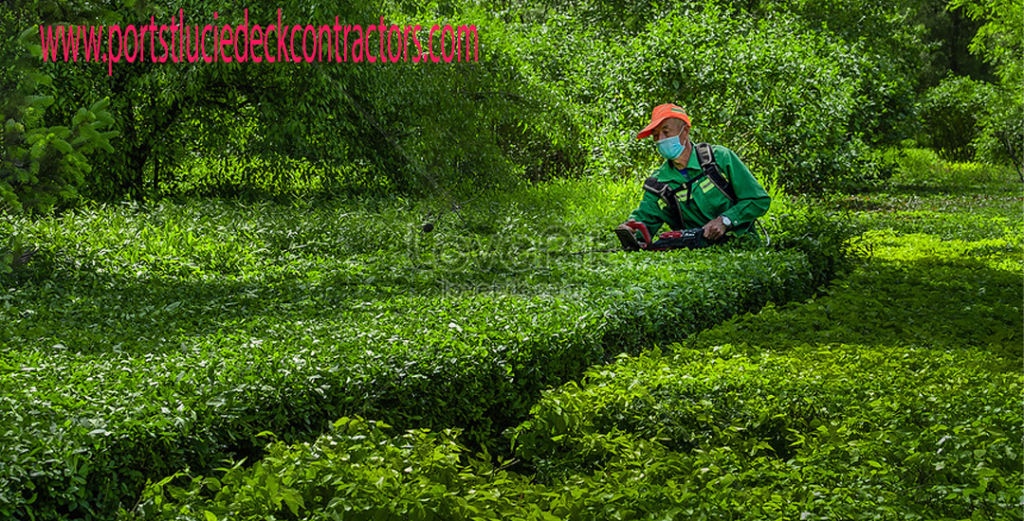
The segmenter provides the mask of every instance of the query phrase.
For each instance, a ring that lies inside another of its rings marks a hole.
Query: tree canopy
[[[633,138],[651,107],[667,100],[684,105],[693,115],[698,139],[725,142],[766,176],[776,176],[790,190],[816,191],[884,175],[886,168],[876,151],[911,139],[956,153],[986,153],[985,158],[1004,163],[1017,159],[1021,132],[1011,124],[1021,107],[1020,0],[903,0],[883,5],[859,0],[674,1],[657,5],[629,0],[615,2],[495,0],[470,3],[212,1],[58,2],[54,0],[15,0],[3,15],[4,67],[0,82],[10,94],[4,104],[5,136],[0,192],[8,212],[72,203],[81,195],[95,200],[177,194],[229,195],[247,191],[269,196],[313,191],[369,193],[394,190],[405,194],[495,187],[524,180],[600,174],[628,177],[651,166],[652,154]],[[143,49],[126,48],[119,63],[78,58],[48,41],[43,27],[67,38],[91,28],[185,22],[186,25],[217,24],[217,28],[273,22],[316,29],[337,24],[391,27],[449,25],[473,29],[475,61],[153,62]],[[969,112],[966,143],[949,148],[937,115],[948,112],[948,104]],[[145,57],[128,62],[128,49]]]

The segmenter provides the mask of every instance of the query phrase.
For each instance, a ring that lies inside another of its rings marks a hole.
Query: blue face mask
[[[685,146],[681,143],[678,135],[656,141],[657,149],[661,156],[668,160],[673,160],[679,157],[683,153]]]

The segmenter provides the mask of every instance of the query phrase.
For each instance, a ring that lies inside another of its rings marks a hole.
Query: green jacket
[[[661,198],[645,191],[639,207],[631,213],[630,218],[645,224],[654,238],[663,224],[668,224],[671,229],[677,230],[701,227],[722,214],[733,222],[730,231],[737,236],[746,233],[751,223],[768,211],[772,199],[734,152],[725,147],[714,145],[713,149],[716,163],[724,176],[734,189],[738,202],[733,206],[727,197],[704,174],[699,164],[696,151],[692,149],[686,170],[682,173],[666,160],[654,174],[660,182],[667,183],[674,189],[685,185],[690,181],[689,189],[680,190],[676,195],[684,222],[678,223]]]

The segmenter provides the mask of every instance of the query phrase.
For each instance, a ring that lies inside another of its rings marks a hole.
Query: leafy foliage
[[[185,466],[209,470],[223,457],[257,455],[263,443],[253,433],[268,429],[290,442],[312,439],[337,417],[357,414],[381,419],[399,428],[461,426],[471,444],[494,446],[493,437],[523,419],[541,390],[578,376],[585,368],[655,341],[679,340],[739,312],[758,309],[767,302],[806,298],[831,278],[842,263],[825,261],[847,237],[823,235],[799,249],[759,250],[740,243],[728,248],[649,255],[617,253],[570,254],[573,250],[611,248],[611,229],[638,199],[634,184],[594,181],[549,184],[510,193],[505,204],[480,200],[443,212],[443,201],[413,203],[406,200],[296,201],[296,206],[205,201],[87,207],[52,218],[18,221],[18,232],[34,243],[53,245],[3,284],[0,334],[11,347],[2,357],[9,370],[0,377],[7,430],[0,480],[10,493],[0,505],[4,515],[101,517],[136,497],[145,479],[172,474]],[[820,229],[790,203],[793,214],[775,237],[783,243],[789,234],[810,238]],[[420,227],[425,220],[436,225],[429,235]]]
[[[1024,50],[1024,38],[1018,29],[1024,21],[1024,7],[1019,0],[953,0],[950,4],[950,9],[963,9],[971,19],[985,21],[969,45],[971,52],[980,55],[993,65],[1002,83],[1009,88],[1016,87],[1018,94],[1024,82],[1024,66],[1020,59]]]
[[[974,194],[1009,193],[1015,191],[1015,187],[1007,183],[1013,179],[1012,171],[1003,166],[975,162],[953,161],[943,161],[932,149],[902,149],[890,153],[895,164],[893,176],[888,180],[887,185],[903,190],[911,189],[922,193],[939,194]],[[863,194],[867,197],[875,196],[875,200],[881,205],[883,200],[894,196],[876,190]]]
[[[836,38],[828,32],[812,31],[805,20],[779,11],[763,18],[715,4],[700,7],[683,2],[656,17],[640,32],[630,33],[583,28],[568,16],[553,16],[544,25],[524,30],[522,48],[527,52],[538,83],[551,86],[557,95],[581,107],[575,123],[583,128],[596,127],[596,131],[585,133],[585,147],[596,151],[594,167],[621,175],[654,159],[645,143],[635,141],[635,134],[647,121],[652,106],[670,100],[687,108],[694,120],[696,138],[726,144],[765,176],[776,176],[785,187],[797,190],[820,189],[868,165],[862,157],[870,130],[880,128],[883,119],[898,115],[885,107],[906,93],[897,78],[886,77],[861,44]]]
[[[1024,415],[1017,398],[1024,382],[1020,375],[1021,311],[1019,304],[1022,232],[1013,194],[917,197],[915,193],[895,193],[861,214],[873,229],[860,239],[873,258],[834,286],[827,295],[781,309],[769,307],[757,314],[738,317],[687,340],[667,355],[652,354],[591,370],[580,384],[570,384],[542,399],[529,421],[517,428],[518,454],[534,462],[541,477],[553,483],[617,467],[624,458],[646,468],[664,459],[638,460],[656,453],[643,444],[661,445],[687,462],[680,473],[698,498],[668,497],[666,505],[682,504],[687,514],[712,518],[741,513],[749,518],[782,517],[869,519],[892,514],[921,519],[958,518],[1004,519],[1008,511],[1019,512],[1022,455],[1016,447]],[[674,490],[679,481],[657,482],[653,472],[633,482],[648,491]],[[986,233],[979,236],[963,225],[981,220]]]
[[[0,121],[3,125],[0,147],[0,219],[7,219],[14,213],[29,212],[48,213],[58,204],[77,200],[79,189],[92,169],[90,156],[99,149],[112,151],[109,141],[117,133],[107,129],[114,124],[108,109],[109,100],[103,99],[79,108],[66,118],[56,116],[47,110],[54,102],[54,93],[60,90],[53,85],[53,78],[36,67],[24,44],[30,37],[24,34],[20,38],[20,25],[30,18],[16,3],[0,15],[0,60],[4,64],[0,69],[0,92],[4,93],[0,106]],[[13,266],[21,263],[26,252],[21,246],[22,239],[0,228],[0,274],[10,271]]]
[[[499,515],[537,513],[540,509],[523,506],[524,493],[537,500],[542,497],[526,480],[480,460],[467,465],[462,460],[468,451],[457,443],[457,431],[412,430],[401,436],[393,436],[385,423],[343,418],[333,424],[332,433],[320,437],[315,443],[290,446],[279,442],[271,445],[267,456],[249,469],[236,464],[219,478],[196,476],[184,487],[174,484],[183,474],[165,479],[147,489],[139,512],[146,517],[158,515],[183,519],[210,517],[231,518],[241,515],[247,519],[282,515],[294,517],[313,511],[324,517],[343,517],[347,519],[376,519],[396,516],[406,519],[454,519],[470,517],[494,518]],[[182,508],[182,503],[198,503],[208,491],[215,492],[215,503],[206,508]]]
[[[513,429],[516,459],[491,462],[489,454],[470,455],[449,432],[414,431],[390,436],[385,425],[345,418],[312,445],[270,444],[270,456],[247,470],[236,466],[205,476],[182,472],[149,486],[132,518],[186,519],[221,518],[369,519],[392,516],[414,519],[651,519],[672,516],[699,519],[874,519],[896,516],[908,519],[1015,519],[1021,508],[1022,425],[1021,318],[1019,298],[1021,222],[1012,221],[993,237],[945,241],[934,235],[907,234],[886,227],[894,210],[887,205],[862,207],[860,217],[876,228],[860,238],[873,257],[816,299],[735,318],[683,341],[588,370],[582,379],[543,394],[527,421]],[[919,196],[911,191],[886,194],[906,202],[896,210],[930,222],[999,219],[1013,213],[1011,195],[993,196],[978,206],[972,196]],[[946,203],[942,210],[921,218],[922,209]]]
[[[633,137],[656,102],[682,102],[696,118],[696,137],[734,147],[761,177],[802,192],[851,187],[889,173],[869,146],[897,143],[936,60],[921,19],[940,2],[907,0],[876,7],[858,1],[616,2],[479,3],[255,2],[243,7],[200,0],[124,2],[16,0],[0,16],[0,77],[5,129],[0,181],[0,340],[0,516],[19,519],[142,517],[220,518],[434,517],[621,519],[660,516],[699,518],[996,518],[1020,505],[1021,454],[1019,281],[1022,237],[1016,188],[1003,184],[1004,170],[976,164],[936,162],[928,151],[889,153],[893,185],[924,191],[843,195],[806,205],[781,195],[768,220],[773,250],[739,242],[710,251],[639,255],[566,252],[611,247],[609,230],[636,202],[636,179],[655,156]],[[45,64],[29,60],[16,34],[28,24],[127,24],[176,12],[238,24],[246,7],[253,18],[319,23],[337,16],[348,23],[460,21],[477,25],[486,51],[478,64],[260,67],[251,65]],[[940,84],[923,103],[933,121],[957,126],[935,142],[974,147],[996,162],[1020,158],[1019,1],[956,2],[946,21],[959,26],[961,8],[984,28],[974,43],[1002,81],[994,88],[983,74]],[[13,209],[50,210],[81,192],[98,199],[137,200],[40,216],[14,215]],[[147,200],[145,195],[244,195],[246,200]],[[840,285],[800,306],[783,305],[821,292],[828,280],[857,267]],[[396,438],[384,423],[335,418],[359,415],[413,431]],[[849,243],[851,211],[869,232]],[[523,421],[511,450],[497,435]],[[282,438],[260,461],[266,429]],[[212,470],[225,458],[260,462]],[[492,464],[487,449],[521,457]],[[170,475],[147,489],[138,509],[132,508],[145,482]],[[590,368],[583,380],[545,393]],[[851,249],[875,258],[854,263]]]
[[[930,145],[946,159],[971,160],[974,156],[973,143],[979,135],[979,122],[989,105],[993,104],[994,92],[992,86],[986,83],[973,81],[966,77],[948,77],[936,87],[928,91],[921,104],[920,112],[923,120],[925,131],[932,141]]]
[[[1017,169],[1020,180],[1024,184],[1024,63],[1024,39],[1018,29],[1024,21],[1024,6],[1020,1],[993,0],[981,1],[955,0],[950,7],[963,8],[972,19],[985,21],[971,42],[970,50],[983,58],[993,66],[999,79],[999,85],[986,109],[979,117],[980,134],[976,141],[976,145],[985,160],[998,164],[1011,164]]]
[[[47,109],[55,102],[54,94],[60,89],[53,85],[53,77],[38,68],[26,48],[37,50],[39,46],[27,45],[32,36],[29,31],[18,37],[20,25],[30,18],[26,12],[16,8],[5,12],[2,19],[0,53],[6,65],[0,72],[0,89],[7,94],[0,108],[0,119],[4,121],[2,159],[0,167],[0,213],[31,211],[47,212],[59,202],[77,199],[77,191],[92,168],[87,157],[96,149],[112,150],[109,141],[117,132],[107,130],[114,122],[107,108],[110,101],[101,99],[71,112],[66,118],[47,116]],[[55,126],[54,121],[67,124]]]
[[[45,64],[59,86],[51,112],[65,120],[107,96],[120,139],[112,143],[117,152],[97,158],[100,172],[78,187],[99,200],[151,194],[281,195],[286,193],[399,191],[405,193],[506,186],[517,180],[541,180],[596,171],[627,177],[647,168],[654,155],[633,137],[654,103],[672,100],[689,108],[697,120],[697,137],[731,146],[765,176],[774,174],[790,189],[817,191],[864,181],[883,168],[866,152],[869,145],[894,144],[906,137],[916,92],[928,86],[921,64],[940,54],[960,63],[961,48],[937,50],[936,42],[968,38],[958,32],[947,37],[937,27],[974,27],[956,9],[946,12],[937,0],[906,0],[883,6],[865,6],[857,1],[670,2],[658,10],[643,2],[495,2],[479,5],[350,2],[218,4],[205,0],[96,3],[25,0],[18,11],[37,24],[126,24],[153,18],[163,21],[182,8],[198,23],[217,10],[219,23],[240,24],[247,8],[253,20],[273,19],[280,7],[286,22],[321,23],[335,19],[367,25],[380,19],[399,24],[456,21],[477,26],[483,51],[481,62],[425,66],[402,62],[379,66],[344,64],[124,64],[109,68],[99,63]],[[989,144],[1005,141],[1008,118],[998,128]],[[987,24],[985,43],[997,41]]]
[[[54,108],[65,117],[76,106],[107,95],[120,138],[113,144],[117,152],[100,157],[100,174],[86,179],[85,192],[97,199],[144,198],[147,194],[214,193],[221,195],[255,189],[265,194],[349,191],[364,193],[379,187],[382,178],[389,189],[408,193],[471,184],[502,184],[520,175],[541,176],[538,169],[551,163],[528,164],[533,157],[573,155],[577,151],[547,107],[538,106],[533,93],[504,57],[513,50],[483,39],[479,62],[425,65],[411,61],[385,64],[321,63],[152,63],[148,60],[114,64],[88,62],[46,64],[60,87]],[[377,24],[383,16],[388,24],[474,24],[481,39],[502,33],[494,18],[477,8],[432,4],[420,7],[402,2],[252,2],[243,6],[200,0],[70,4],[56,8],[44,1],[27,1],[23,11],[33,24],[125,25],[153,19],[163,24],[182,11],[188,24],[211,22],[216,11],[218,24],[242,24],[247,11],[250,22],[276,20],[279,9],[285,23],[318,24]],[[517,157],[524,166],[510,164],[505,155]]]

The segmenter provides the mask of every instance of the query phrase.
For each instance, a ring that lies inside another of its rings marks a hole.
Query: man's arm
[[[769,195],[735,153],[730,150],[722,148],[716,151],[716,158],[734,189],[737,199],[737,203],[721,214],[730,219],[733,227],[746,225],[765,214],[770,207],[771,199]]]
[[[630,214],[629,219],[644,223],[652,237],[656,236],[658,231],[665,222],[665,218],[664,213],[659,204],[659,198],[653,194],[645,191],[639,207]]]

